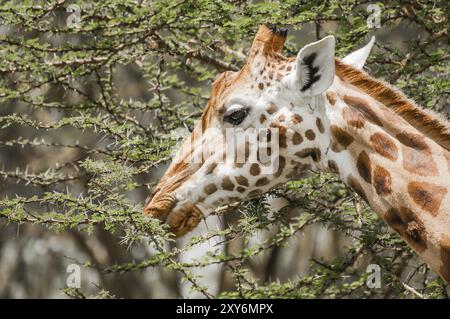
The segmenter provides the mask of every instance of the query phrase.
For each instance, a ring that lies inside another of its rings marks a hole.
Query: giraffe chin
[[[196,205],[189,203],[178,205],[178,202],[174,196],[170,194],[160,194],[152,198],[150,202],[144,209],[144,213],[158,219],[169,226],[172,232],[176,237],[180,237],[184,235],[195,228],[203,217],[202,213]]]
[[[165,223],[169,225],[172,231],[176,237],[180,237],[184,235],[194,229],[200,222],[203,217],[203,215],[199,209],[193,204],[186,204],[179,209],[172,212],[168,214]]]

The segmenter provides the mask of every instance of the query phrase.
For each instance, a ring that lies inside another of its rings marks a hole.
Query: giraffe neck
[[[329,168],[339,174],[340,178],[357,192],[384,221],[399,234],[433,270],[450,283],[450,193],[450,152],[420,132],[401,117],[367,94],[355,87],[346,84],[337,78],[326,94],[325,122],[331,134],[329,146],[324,150]]]

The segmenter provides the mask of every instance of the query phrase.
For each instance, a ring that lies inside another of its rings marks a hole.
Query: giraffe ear
[[[318,95],[322,93],[331,86],[334,79],[335,71],[335,40],[334,36],[328,36],[318,41],[307,45],[301,49],[296,58],[296,63],[295,82],[299,84],[295,86],[300,88],[301,93],[310,96]]]
[[[346,56],[342,61],[347,64],[351,65],[356,68],[361,70],[363,67],[368,57],[375,42],[375,38],[373,35],[372,37],[368,44],[354,52]]]

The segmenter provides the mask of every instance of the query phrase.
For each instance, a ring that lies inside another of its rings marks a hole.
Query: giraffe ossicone
[[[362,70],[369,55],[375,43],[375,36],[372,36],[370,41],[363,47],[350,54],[342,59],[343,62],[352,66],[360,70]]]
[[[181,147],[145,207],[145,213],[158,218],[170,226],[175,235],[180,236],[195,228],[201,220],[218,207],[257,196],[284,182],[297,177],[306,169],[331,170],[360,195],[382,219],[406,241],[430,267],[449,283],[450,277],[450,147],[449,124],[430,112],[426,112],[388,84],[372,78],[361,70],[373,46],[374,38],[364,47],[339,61],[334,55],[335,39],[331,36],[305,46],[296,57],[286,57],[281,54],[286,38],[286,30],[261,26],[253,42],[244,67],[238,72],[227,71],[219,75],[213,83],[211,97],[197,126]]]

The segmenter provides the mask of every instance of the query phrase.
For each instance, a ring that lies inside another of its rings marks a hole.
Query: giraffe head
[[[324,93],[334,80],[335,59],[334,54],[335,39],[332,35],[302,48],[296,57],[288,58],[281,55],[287,34],[286,30],[261,26],[255,37],[244,68],[237,72],[223,72],[213,83],[211,97],[198,125],[185,141],[145,207],[145,212],[166,222],[178,237],[195,228],[200,220],[219,206],[255,197],[311,168],[320,168],[324,165],[324,151],[329,144],[329,129],[323,115],[323,107],[326,102]],[[354,54],[346,63],[366,58]]]

